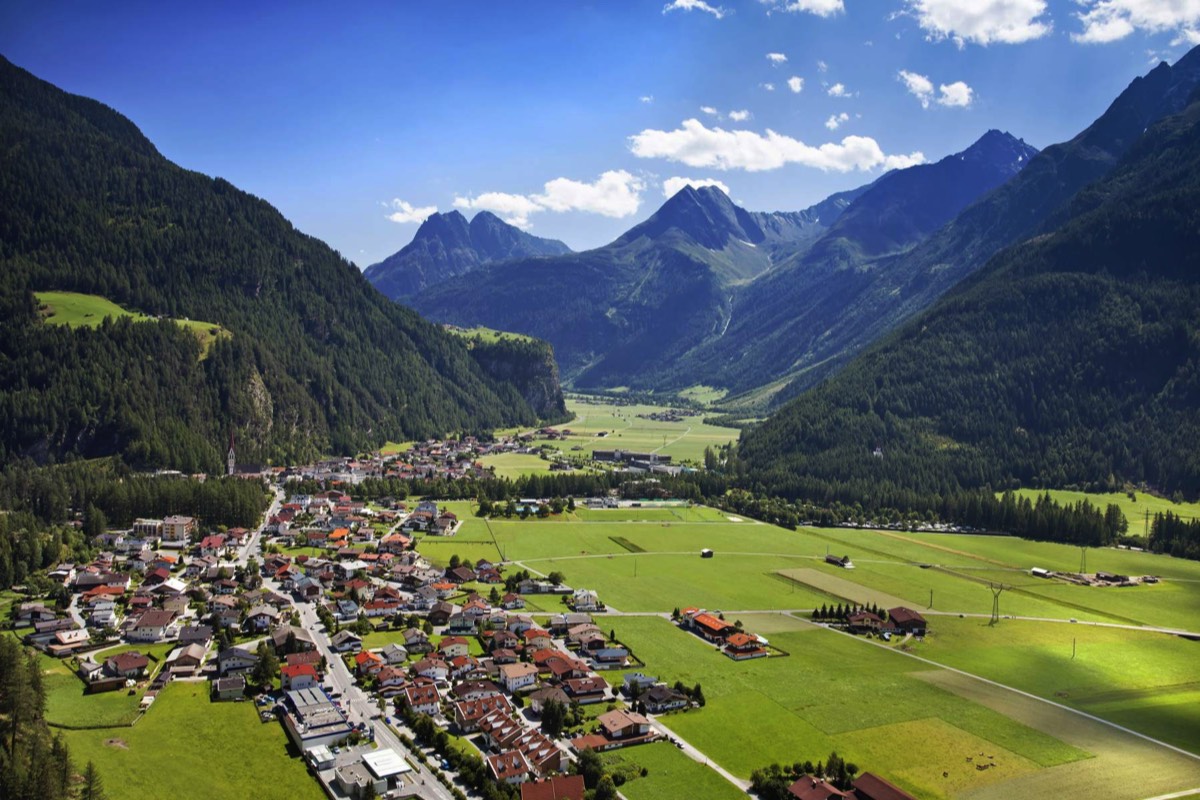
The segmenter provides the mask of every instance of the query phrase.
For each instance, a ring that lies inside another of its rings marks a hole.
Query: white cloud
[[[928,77],[917,73],[901,70],[898,74],[897,79],[904,83],[909,93],[919,100],[923,108],[928,108],[932,102],[948,107],[966,108],[972,105],[974,93],[972,88],[963,81],[959,81],[949,84],[941,84],[938,88],[939,93],[935,99],[933,84]]]
[[[844,11],[843,0],[785,0],[775,4],[774,8],[788,12],[802,12],[811,13],[823,17],[828,17]]]
[[[797,164],[826,171],[847,172],[853,170],[866,171],[880,166],[891,168],[924,162],[924,155],[918,152],[907,155],[886,155],[876,141],[870,137],[848,136],[839,143],[830,143],[814,146],[768,129],[764,134],[746,130],[727,130],[707,127],[697,119],[688,119],[673,131],[646,129],[630,138],[630,148],[634,155],[644,158],[661,158],[695,167],[725,170],[739,169],[753,172],[777,169],[789,164]]]
[[[1082,24],[1082,32],[1071,34],[1074,41],[1086,43],[1104,43],[1119,40],[1138,30],[1150,33],[1175,32],[1179,35],[1172,45],[1185,44],[1193,45],[1200,41],[1200,0],[1076,0],[1083,9],[1075,15]]]
[[[637,212],[640,202],[640,192],[646,187],[641,179],[624,170],[605,171],[594,183],[587,183],[560,177],[544,184],[544,193],[531,198],[544,208],[554,212],[581,211],[617,218],[629,216]]]
[[[934,89],[932,82],[926,76],[904,70],[898,72],[898,79],[904,83],[908,91],[919,99],[923,108],[928,108]]]
[[[734,110],[729,112],[729,118],[734,121],[739,122],[748,120],[753,115],[747,110]]]
[[[472,198],[457,196],[453,202],[454,207],[462,209],[487,210],[497,214],[506,222],[522,229],[528,229],[533,225],[528,218],[530,214],[543,210],[538,204],[526,196],[502,192],[487,192]]]
[[[940,95],[937,101],[941,106],[965,108],[970,106],[973,100],[973,89],[961,80],[950,84],[940,84],[939,89]]]
[[[835,130],[843,123],[849,120],[849,116],[845,111],[839,114],[831,115],[825,123],[825,127],[830,130]]]
[[[644,95],[639,98],[641,103],[646,104],[651,104],[655,101],[653,95]]]
[[[845,87],[842,83],[836,83],[827,88],[827,95],[834,97],[845,97],[849,95]]]
[[[1044,18],[1047,4],[1045,0],[906,0],[907,6],[929,38],[935,40],[950,38],[961,48],[968,42],[984,45],[995,43],[1013,44],[1040,38],[1049,34],[1053,27],[1048,18]],[[1162,0],[1147,0],[1150,4]]]
[[[394,211],[386,217],[392,221],[398,223],[417,223],[421,222],[438,211],[436,205],[427,207],[414,207],[409,203],[398,198],[394,198],[387,206]]]
[[[768,83],[761,83],[760,87],[767,91],[775,91],[775,83],[766,82]]]
[[[788,61],[786,54],[776,52],[766,53],[766,58],[771,62],[773,66],[777,66]]]
[[[664,180],[662,185],[664,197],[668,198],[673,196],[686,186],[689,185],[697,189],[706,186],[714,186],[718,188],[727,195],[731,194],[729,187],[722,181],[714,179],[697,179],[682,177],[671,177]]]
[[[817,67],[819,72],[823,73],[827,72],[828,68],[828,64],[823,60],[817,60]]]
[[[703,113],[710,116],[719,116],[719,112],[716,108],[709,106],[701,106],[699,110]]]
[[[713,15],[717,19],[721,19],[729,12],[721,6],[713,6],[703,0],[674,0],[663,7],[663,14],[676,10],[691,11],[695,10]]]
[[[527,230],[532,224],[529,218],[532,214],[545,211],[557,212],[578,211],[618,218],[629,216],[637,212],[645,185],[641,179],[624,170],[605,171],[596,181],[590,183],[564,178],[557,178],[545,183],[541,194],[524,195],[501,192],[487,192],[472,198],[459,196],[454,199],[454,207],[462,209],[489,210],[499,215],[508,223]]]
[[[787,80],[787,84],[790,90],[794,93],[799,93],[803,90],[804,82],[803,78],[796,76],[792,76]]]

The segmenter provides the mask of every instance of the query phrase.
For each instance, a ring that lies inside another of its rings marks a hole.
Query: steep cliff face
[[[503,335],[498,338],[486,339],[477,336],[469,341],[470,354],[488,377],[514,387],[542,421],[550,423],[564,421],[568,416],[560,386],[558,368],[552,347],[546,341]]]

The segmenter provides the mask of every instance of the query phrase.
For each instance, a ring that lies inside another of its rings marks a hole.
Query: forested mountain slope
[[[96,101],[67,94],[0,58],[0,337],[0,461],[26,455],[43,460],[120,453],[138,464],[217,470],[231,430],[237,434],[240,460],[278,462],[455,430],[524,423],[562,412],[560,394],[544,408],[531,408],[514,385],[488,377],[459,340],[377,293],[350,263],[320,241],[299,232],[271,206],[227,183],[176,166],[163,158],[129,120]],[[41,319],[31,293],[54,288],[98,295],[144,314],[215,322],[232,334],[214,343],[203,361],[195,337],[172,323],[118,321],[93,328],[46,325]]]
[[[1200,487],[1200,241],[1200,102],[1165,120],[1131,144],[1119,166],[1056,213],[1042,235],[1004,250],[979,272],[822,385],[800,396],[742,439],[741,453],[755,482],[784,494],[850,498],[892,493],[945,494],[957,488],[1010,485],[1119,487],[1124,481],[1145,482],[1165,492],[1194,495]]]

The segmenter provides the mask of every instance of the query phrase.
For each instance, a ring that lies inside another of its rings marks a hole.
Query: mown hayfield
[[[116,725],[128,724],[138,716],[140,703],[148,681],[131,691],[125,689],[95,694],[84,694],[84,683],[71,669],[67,661],[40,654],[38,658],[47,695],[46,720],[52,724],[73,726]],[[107,658],[123,652],[137,651],[152,657],[147,675],[152,674],[161,662],[173,648],[172,644],[141,645],[119,645],[94,653],[93,658],[102,663]]]
[[[309,776],[303,762],[290,754],[287,736],[278,722],[260,723],[253,703],[210,703],[208,682],[173,682],[164,689],[149,712],[133,727],[63,732],[76,765],[94,761],[103,779],[107,796],[113,800],[139,800],[150,797],[203,797],[213,800],[240,800],[247,797],[286,800],[317,800],[324,797],[318,783]]]
[[[706,447],[716,448],[739,439],[740,430],[708,425],[702,422],[704,414],[684,418],[676,423],[647,419],[642,416],[665,410],[665,406],[643,405],[616,405],[595,397],[596,402],[585,402],[578,397],[567,397],[567,409],[576,415],[572,421],[554,427],[558,429],[569,429],[572,433],[566,439],[546,442],[566,453],[589,453],[596,449],[619,449],[642,452],[654,452],[670,456],[676,461],[701,461]],[[580,451],[572,450],[579,445]]]
[[[932,618],[933,633],[920,643],[909,643],[914,654],[1086,711],[1200,754],[1200,670],[1200,643],[1172,635],[1090,625],[1004,620],[993,628],[984,619]]]
[[[596,589],[605,603],[620,611],[647,612],[670,612],[673,608],[694,605],[715,609],[736,610],[790,609],[818,607],[827,597],[779,577],[775,570],[795,557],[724,555],[711,559],[700,559],[698,545],[694,552],[683,555],[625,552],[611,556],[545,559],[520,562],[545,573],[555,570],[563,573],[569,586]]]
[[[987,785],[997,778],[1027,774],[1044,767],[1087,758],[1087,753],[975,703],[966,702],[915,677],[924,667],[908,658],[823,629],[772,634],[771,643],[792,655],[740,664],[732,661],[698,638],[656,618],[617,618],[606,621],[646,664],[644,671],[669,682],[701,683],[708,703],[704,708],[661,718],[664,723],[731,772],[744,777],[766,763],[823,759],[831,750],[912,790],[920,797],[946,797]],[[1006,767],[1001,771],[966,774],[949,790],[941,784],[941,772],[965,758],[971,748],[983,747]],[[878,745],[900,730],[931,750],[920,761],[908,757],[909,738],[891,739],[891,748]]]
[[[1091,754],[1092,758],[1049,767],[969,792],[971,800],[1001,800],[1050,797],[1066,800],[1135,800],[1197,789],[1200,785],[1200,761],[1059,707],[962,674],[944,670],[931,670],[913,675],[973,703],[987,707]]]
[[[481,457],[479,461],[486,467],[494,468],[497,478],[504,478],[513,479],[523,475],[546,475],[551,474],[551,462],[543,459],[536,455],[517,453],[499,453]]]
[[[647,770],[647,775],[627,782],[619,789],[628,800],[694,800],[699,797],[708,800],[732,800],[744,798],[745,794],[712,769],[694,761],[674,746],[664,741],[625,749],[604,757],[614,762],[636,765]]]

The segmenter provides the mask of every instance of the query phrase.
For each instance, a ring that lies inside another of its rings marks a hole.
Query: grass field
[[[686,417],[677,422],[655,421],[641,416],[664,410],[663,406],[641,405],[617,405],[592,397],[586,402],[577,396],[567,397],[567,409],[576,416],[572,421],[555,427],[573,432],[564,440],[547,442],[569,455],[577,452],[589,453],[596,449],[618,449],[655,452],[671,456],[677,461],[701,462],[706,446],[717,447],[738,439],[740,430],[707,425],[702,422],[703,416]],[[581,451],[573,450],[577,445]]]
[[[97,327],[107,318],[115,319],[128,316],[136,322],[151,321],[155,318],[136,312],[129,311],[107,299],[99,296],[70,292],[47,291],[34,293],[43,311],[43,317],[49,323],[77,327],[82,326]],[[205,358],[211,346],[217,339],[231,336],[230,332],[215,323],[192,320],[176,319],[172,321],[193,333],[201,345],[201,361]]]
[[[303,762],[291,756],[286,735],[278,722],[261,723],[251,703],[210,703],[208,682],[173,682],[161,692],[150,712],[134,727],[64,732],[74,760],[80,767],[93,760],[103,777],[107,796],[113,800],[137,800],[148,797],[203,797],[213,800],[240,800],[246,797],[286,800],[317,800],[325,796],[316,781],[309,776]]]
[[[451,325],[444,325],[445,330],[460,337],[472,339],[478,337],[484,341],[490,343],[503,340],[526,341],[533,341],[534,337],[517,333],[501,331],[481,326],[467,328]]]
[[[617,763],[632,764],[647,770],[648,775],[626,782],[619,790],[629,800],[694,800],[699,797],[708,800],[732,800],[746,796],[712,769],[694,761],[669,743],[660,742],[621,750],[605,758]]]
[[[1131,499],[1125,492],[1097,493],[1087,493],[1078,491],[1022,489],[1015,492],[1018,496],[1025,496],[1036,502],[1037,498],[1047,493],[1060,504],[1077,503],[1085,499],[1102,510],[1110,504],[1116,504],[1121,510],[1129,524],[1129,534],[1137,536],[1145,535],[1145,519],[1147,511],[1151,517],[1158,513],[1170,512],[1178,516],[1189,519],[1200,517],[1200,503],[1175,503],[1168,499],[1138,492],[1134,492],[1136,499]]]
[[[484,456],[478,460],[486,467],[493,467],[497,477],[513,479],[525,475],[542,475],[551,473],[551,462],[533,454],[511,453],[501,453]]]
[[[618,618],[606,621],[646,664],[644,671],[669,682],[701,683],[708,703],[704,708],[662,718],[666,725],[733,773],[746,778],[753,769],[770,763],[823,758],[832,750],[890,778],[922,797],[946,797],[1050,766],[1087,758],[1087,753],[975,703],[969,703],[914,676],[922,667],[904,657],[813,626],[772,634],[771,643],[791,653],[788,657],[741,663],[733,662],[696,637],[659,618]],[[995,756],[998,767],[982,773],[961,768],[965,757],[982,749]],[[916,742],[923,749],[918,759],[909,755]],[[945,770],[955,777],[950,785],[941,776]],[[751,731],[753,735],[730,735],[731,731]]]
[[[1007,620],[992,628],[982,619],[936,618],[934,634],[913,645],[913,652],[943,664],[1004,683],[1143,732],[1200,754],[1200,674],[1195,666],[1200,662],[1200,643],[1179,637],[1086,625],[1052,624]]]
[[[128,725],[138,716],[140,702],[146,687],[145,682],[133,691],[121,690],[88,695],[84,693],[84,684],[73,672],[66,661],[40,654],[38,658],[41,666],[47,697],[46,718],[51,724],[75,726],[110,725]],[[95,652],[92,657],[99,661],[120,653],[135,650],[153,657],[147,674],[152,674],[175,645],[168,643],[152,645],[123,645]]]

